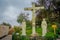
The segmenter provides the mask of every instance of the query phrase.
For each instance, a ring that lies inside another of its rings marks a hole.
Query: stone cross
[[[22,25],[22,36],[25,36],[26,34],[26,24],[25,20],[23,20]]]
[[[46,23],[45,18],[43,18],[43,20],[41,24],[42,30],[42,36],[44,37],[46,35],[47,31],[47,21]]]
[[[35,21],[36,15],[35,14],[36,10],[40,9],[44,9],[43,5],[42,7],[35,7],[35,3],[32,3],[32,7],[26,8],[24,8],[24,10],[28,10],[32,11],[32,35],[34,35],[36,33],[35,28]]]

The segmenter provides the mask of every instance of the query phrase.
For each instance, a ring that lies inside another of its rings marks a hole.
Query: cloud
[[[3,20],[1,21],[6,22],[7,22],[11,24],[11,25],[15,25],[19,23],[15,22],[17,21],[17,17],[20,12],[18,11],[20,10],[12,6],[8,6],[6,10],[5,11],[2,16],[4,17],[2,18]]]
[[[6,16],[10,18],[15,19],[19,13],[19,9],[18,9],[13,6],[8,6],[4,13],[3,12],[4,15],[2,16]]]
[[[20,13],[21,12],[25,13],[24,12],[25,12],[24,9],[26,7],[31,7],[31,2],[35,0],[0,0],[0,25],[2,22],[6,22],[11,24],[12,25],[19,25],[16,20],[17,20],[17,17]],[[27,12],[26,13],[30,13],[29,17],[30,17],[31,20],[31,12],[25,11]]]

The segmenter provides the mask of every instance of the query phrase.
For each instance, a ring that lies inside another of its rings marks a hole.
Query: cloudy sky
[[[17,16],[22,12],[25,12],[24,9],[26,7],[31,7],[32,2],[36,1],[34,0],[0,0],[0,24],[4,22],[9,23],[12,25],[19,25],[16,20],[17,20]],[[25,11],[29,13],[30,13],[30,16],[29,16],[31,20],[31,13],[32,12]]]

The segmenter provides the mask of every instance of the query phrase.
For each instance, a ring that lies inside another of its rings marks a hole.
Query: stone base
[[[30,40],[40,40],[42,39],[38,36],[37,32],[36,34],[30,36]]]
[[[38,36],[38,33],[34,33],[36,34],[31,34],[32,37]]]

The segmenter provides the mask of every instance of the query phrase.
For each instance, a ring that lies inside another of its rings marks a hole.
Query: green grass
[[[42,29],[40,28],[36,28],[36,31],[40,37],[42,34]],[[27,29],[26,34],[27,32],[27,36],[30,36],[32,33],[32,27],[31,29]]]
[[[42,29],[40,28],[36,28],[36,32],[37,32],[39,36],[42,36]]]
[[[32,32],[32,29],[30,29],[26,31],[27,36],[30,36]]]

